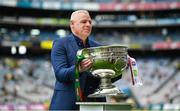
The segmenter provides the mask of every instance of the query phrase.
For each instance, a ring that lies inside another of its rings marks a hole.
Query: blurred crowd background
[[[85,9],[89,10],[93,20],[93,29],[90,38],[96,40],[105,45],[127,45],[129,55],[135,58],[137,61],[139,73],[143,82],[143,87],[134,87],[131,82],[130,72],[128,67],[124,72],[121,80],[116,81],[114,84],[128,94],[127,102],[133,104],[133,109],[154,110],[154,109],[161,110],[171,109],[169,110],[179,111],[180,107],[180,26],[180,0],[0,0],[0,110],[31,110],[36,109],[47,110],[52,96],[55,79],[50,59],[50,54],[53,40],[57,38],[62,38],[69,34],[70,34],[69,21],[70,14],[75,10],[80,9]]]

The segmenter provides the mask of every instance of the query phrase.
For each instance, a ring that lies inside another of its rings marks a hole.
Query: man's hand
[[[81,61],[79,65],[79,71],[80,73],[86,71],[91,68],[92,64],[92,61],[89,59],[85,59]]]

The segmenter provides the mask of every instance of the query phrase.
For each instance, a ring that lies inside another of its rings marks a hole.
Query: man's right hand
[[[86,71],[90,69],[92,65],[92,60],[89,59],[85,59],[81,61],[79,65],[79,71],[80,73]]]

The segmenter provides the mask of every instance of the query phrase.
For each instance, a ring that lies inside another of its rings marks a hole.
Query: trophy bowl
[[[87,48],[82,49],[77,52],[77,56],[80,56],[84,58],[88,58],[92,60],[93,62],[92,66],[89,71],[92,72],[93,75],[100,78],[100,85],[98,89],[97,89],[95,93],[89,95],[88,97],[95,97],[120,96],[122,97],[123,96],[123,92],[121,91],[113,85],[112,84],[111,79],[116,77],[122,75],[123,70],[126,68],[127,64],[127,49],[129,49],[125,46],[119,45],[114,46],[110,45],[112,46],[103,46]]]

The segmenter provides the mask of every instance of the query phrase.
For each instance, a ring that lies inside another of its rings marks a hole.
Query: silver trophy
[[[90,58],[93,62],[93,64],[90,70],[90,73],[91,71],[93,75],[100,78],[100,84],[98,89],[94,93],[89,95],[88,97],[114,97],[112,96],[119,97],[124,97],[125,95],[122,91],[112,84],[111,79],[116,77],[122,75],[123,70],[126,68],[128,62],[127,57],[127,47],[125,46],[100,46],[98,47],[85,48],[81,50],[80,49],[77,53],[77,56],[84,56],[84,58]]]

